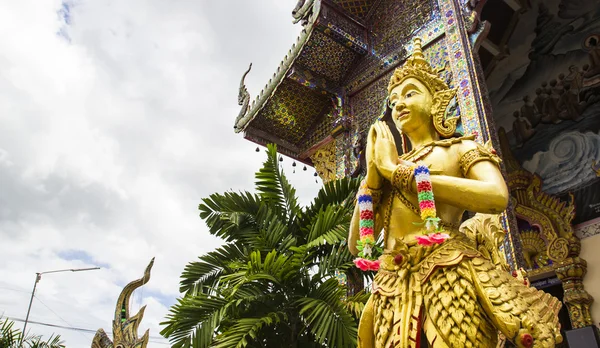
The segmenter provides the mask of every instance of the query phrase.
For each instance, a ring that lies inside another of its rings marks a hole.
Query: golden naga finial
[[[437,73],[429,63],[425,59],[422,49],[422,40],[418,37],[413,40],[414,47],[412,55],[407,60],[403,66],[395,70],[388,86],[388,93],[389,93],[406,78],[413,77],[421,81],[429,88],[431,93],[449,89],[449,87],[443,79],[439,77]]]
[[[139,339],[137,331],[144,314],[145,306],[142,307],[136,315],[130,317],[129,308],[129,304],[130,298],[134,290],[142,286],[148,282],[150,278],[150,272],[154,262],[154,257],[144,271],[144,276],[140,279],[134,280],[124,287],[117,301],[113,323],[113,339],[112,343],[106,332],[102,329],[98,330],[93,340],[91,347],[96,348],[146,348],[149,340],[149,330]]]

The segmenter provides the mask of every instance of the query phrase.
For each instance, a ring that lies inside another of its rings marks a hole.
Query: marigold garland
[[[360,239],[357,244],[357,248],[359,251],[358,258],[354,260],[355,265],[359,268],[364,271],[370,270],[377,271],[379,268],[380,261],[374,257],[374,251],[378,250],[375,245],[374,230],[374,215],[373,200],[371,191],[367,185],[365,180],[363,180],[360,187],[357,198],[359,207],[360,218],[359,223]]]
[[[414,170],[414,175],[417,186],[417,192],[421,218],[425,224],[425,230],[429,232],[434,232],[423,236],[418,236],[417,239],[418,244],[426,246],[430,246],[434,244],[440,244],[450,237],[447,233],[442,233],[443,231],[439,224],[440,219],[437,216],[434,196],[432,188],[430,171],[428,167],[424,165],[418,165]]]

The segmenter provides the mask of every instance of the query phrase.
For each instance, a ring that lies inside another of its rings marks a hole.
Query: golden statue
[[[367,174],[362,186],[350,228],[349,247],[351,252],[362,257],[354,262],[363,269],[378,270],[372,285],[372,293],[359,322],[358,346],[363,348],[420,347],[422,331],[431,347],[497,347],[499,336],[505,337],[520,347],[553,347],[562,341],[558,320],[559,300],[529,286],[522,280],[510,275],[506,261],[498,248],[504,238],[504,232],[498,214],[506,209],[509,194],[499,167],[500,160],[489,143],[482,146],[473,141],[473,137],[455,137],[458,117],[448,116],[451,102],[457,96],[424,59],[420,39],[414,39],[414,53],[401,68],[396,69],[389,84],[386,116],[375,123],[369,131],[366,150]],[[374,254],[374,242],[384,230],[382,255],[375,262],[367,259]],[[393,134],[385,119],[395,125],[403,142],[403,155],[399,156]],[[465,210],[479,213],[460,225]],[[412,151],[405,151],[408,141],[412,147]],[[424,235],[424,229],[433,232]]]

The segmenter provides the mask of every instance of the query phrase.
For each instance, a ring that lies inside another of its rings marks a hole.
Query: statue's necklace
[[[432,152],[434,147],[436,146],[436,142],[432,142],[411,150],[405,154],[401,155],[399,159],[407,160],[411,159],[414,163],[426,157]]]

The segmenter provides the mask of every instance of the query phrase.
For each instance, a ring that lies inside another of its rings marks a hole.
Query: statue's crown
[[[408,78],[413,77],[424,83],[429,88],[431,93],[434,93],[441,90],[446,90],[450,88],[443,79],[439,77],[437,73],[425,59],[422,49],[422,40],[418,37],[413,40],[414,49],[412,55],[408,58],[403,66],[395,70],[388,86],[388,94],[391,93],[392,89]]]

